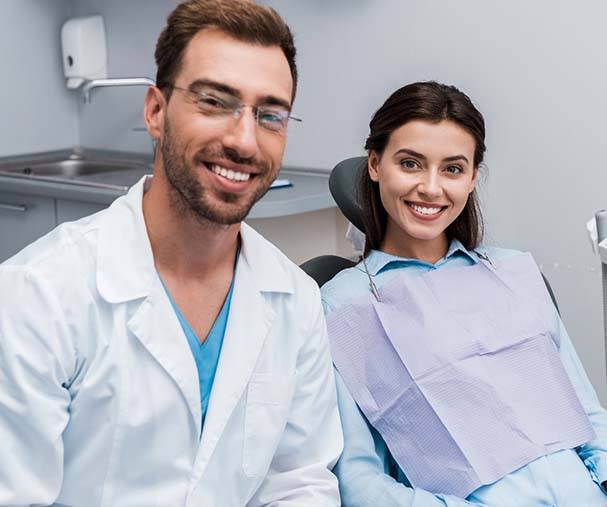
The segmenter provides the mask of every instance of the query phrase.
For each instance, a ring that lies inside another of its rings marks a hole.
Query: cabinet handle
[[[23,204],[12,204],[0,203],[0,210],[5,210],[17,212],[26,212],[28,208],[27,205]]]

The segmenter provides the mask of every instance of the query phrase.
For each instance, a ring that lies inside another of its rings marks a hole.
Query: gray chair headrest
[[[337,205],[345,216],[355,227],[364,232],[364,227],[362,217],[362,209],[359,203],[358,190],[358,184],[360,177],[360,170],[367,170],[367,156],[355,157],[344,160],[336,165],[330,174],[329,183],[329,189]]]

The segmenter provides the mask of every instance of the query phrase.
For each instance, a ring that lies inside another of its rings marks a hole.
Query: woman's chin
[[[441,227],[433,227],[424,226],[420,227],[409,227],[404,229],[405,235],[409,237],[413,240],[431,242],[441,240],[444,235],[445,228]]]

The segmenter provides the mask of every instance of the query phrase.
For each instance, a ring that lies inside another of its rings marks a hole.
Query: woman
[[[485,121],[468,97],[454,87],[428,82],[408,85],[394,92],[372,118],[367,143],[368,169],[361,174],[360,188],[366,233],[365,255],[359,264],[338,274],[321,289],[334,361],[345,442],[344,452],[336,468],[344,506],[460,506],[464,505],[521,506],[607,506],[607,497],[600,485],[607,477],[607,419],[545,288],[538,268],[527,253],[481,246],[482,219],[475,188],[485,149]]]

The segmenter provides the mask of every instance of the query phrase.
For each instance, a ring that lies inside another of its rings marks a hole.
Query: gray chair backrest
[[[329,189],[336,203],[346,218],[356,227],[360,230],[364,232],[364,226],[362,218],[362,209],[359,203],[358,190],[358,184],[360,177],[360,172],[367,169],[367,157],[353,157],[345,160],[337,164],[332,171],[329,180]]]
[[[322,255],[309,260],[300,265],[300,268],[315,280],[319,287],[320,287],[333,278],[336,274],[345,269],[357,265],[354,261],[334,255]]]

